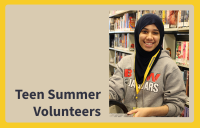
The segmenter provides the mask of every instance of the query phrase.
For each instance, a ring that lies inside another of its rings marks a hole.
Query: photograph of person
[[[125,56],[116,64],[116,68],[113,74],[109,79],[109,99],[113,99],[117,101],[121,102],[127,107],[128,111],[127,115],[131,114],[135,117],[179,117],[184,109],[186,101],[186,90],[182,74],[179,68],[173,60],[171,59],[169,51],[162,48],[163,41],[164,35],[164,26],[162,21],[160,17],[152,13],[148,13],[143,15],[137,22],[134,33],[135,45],[135,49],[134,54],[129,55]]]

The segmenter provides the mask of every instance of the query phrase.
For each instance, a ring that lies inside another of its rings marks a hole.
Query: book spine
[[[129,34],[127,34],[127,48],[129,48]]]
[[[123,21],[122,17],[119,17],[118,20],[118,29],[117,27],[118,31],[117,29],[118,32],[121,28],[122,30],[122,19]]]
[[[183,25],[181,21],[182,18],[181,11],[180,9],[178,12],[178,28],[181,28]]]
[[[185,66],[186,62],[186,42],[184,41],[182,43],[183,45],[182,49],[183,51],[183,55],[182,62]]]
[[[119,29],[118,28],[118,19],[116,17],[115,24],[115,30]]]
[[[144,10],[141,10],[141,18],[144,14]]]
[[[114,34],[114,47],[118,46],[117,45],[117,44],[116,41],[117,43],[116,39],[117,41],[116,34]]]
[[[136,14],[134,13],[130,14],[129,15],[129,29],[132,30],[135,28],[136,16]]]
[[[170,28],[176,28],[177,27],[177,23],[178,11],[176,10],[170,10]]]
[[[125,17],[124,24],[124,31],[126,27],[126,22],[127,18],[126,20],[126,14],[124,14],[124,19]]]
[[[117,36],[117,43],[118,45],[116,46],[120,47],[120,38],[118,33]]]
[[[188,27],[188,23],[189,11],[187,10],[185,10],[184,21],[184,27]]]
[[[178,48],[181,50],[180,60],[181,62],[179,63],[183,63],[183,42],[181,42],[181,47]]]
[[[185,10],[181,10],[181,22],[182,28],[184,25],[184,20],[185,14]]]
[[[158,15],[162,21],[162,10],[158,10]]]
[[[125,55],[125,53],[122,53],[122,59]]]
[[[138,19],[137,20],[138,16],[138,12],[136,12],[136,13],[135,26],[136,26]]]
[[[164,26],[165,24],[166,21],[165,20],[165,10],[162,10],[162,21]]]
[[[187,70],[184,70],[184,82],[186,88],[187,75]]]
[[[184,117],[187,117],[187,107],[185,105],[184,109],[185,107],[184,113]]]
[[[169,14],[169,10],[166,10],[165,13],[165,23],[164,28],[169,28],[169,21],[170,17]]]
[[[121,52],[119,52],[119,62],[121,59]]]
[[[116,52],[116,65],[119,61],[119,52]]]
[[[186,49],[185,60],[185,65],[187,65],[188,52],[187,48],[188,50],[188,42],[186,40],[186,47],[185,51]]]
[[[123,35],[119,34],[119,42],[121,48],[122,46],[122,36]]]
[[[181,44],[182,44],[181,41],[177,41],[176,46],[177,46],[176,49],[176,63],[181,63],[182,57]]]
[[[125,48],[127,48],[127,35],[125,35]]]
[[[187,64],[189,67],[189,42],[186,42],[187,46],[187,50],[186,48],[187,52]]]
[[[123,39],[123,43],[122,41],[123,45],[123,48],[125,48],[125,34],[124,33],[122,37]]]
[[[128,13],[126,13],[126,27],[125,27],[127,31],[128,21]]]
[[[177,40],[176,45],[176,63],[178,63],[178,58],[179,52],[178,48],[179,44]]]

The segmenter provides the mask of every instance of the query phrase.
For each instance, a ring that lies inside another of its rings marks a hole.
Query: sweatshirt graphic
[[[138,99],[137,106],[140,107],[158,107],[164,105],[168,105],[169,109],[169,113],[165,116],[176,116],[180,115],[184,107],[186,100],[185,88],[183,78],[180,70],[177,66],[175,62],[170,58],[169,53],[167,50],[162,50],[161,54],[159,58],[159,59],[154,67],[147,77],[145,82],[138,95]],[[136,95],[135,87],[134,64],[134,55],[129,55],[131,56],[125,56],[117,65],[117,69],[112,77],[110,77],[109,82],[109,94],[111,98],[120,101],[124,100],[123,101],[128,110],[129,111],[133,109],[133,107],[136,107],[135,95]],[[140,87],[142,85],[138,85],[140,89]]]

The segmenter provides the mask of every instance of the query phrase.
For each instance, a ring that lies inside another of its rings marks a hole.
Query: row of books
[[[116,65],[124,56],[130,55],[129,54],[117,51],[116,52],[115,61]]]
[[[189,117],[189,107],[185,106],[185,107],[180,116],[181,117]]]
[[[179,28],[184,27],[188,27],[189,25],[189,10],[179,10],[178,15],[178,26]]]
[[[189,41],[177,41],[176,44],[176,62],[177,64],[181,64],[184,65],[189,66]]]
[[[151,13],[155,14],[159,16],[163,22],[164,27],[167,28],[176,28],[189,27],[189,10],[137,10],[136,13],[126,13],[121,17],[113,18],[109,18],[109,27],[110,31],[134,31],[135,25],[136,27],[137,22],[140,18],[140,17],[144,15],[144,14]]]
[[[128,48],[129,48],[129,44],[131,47],[131,49],[134,49],[134,42],[133,44],[134,41],[131,42],[129,39],[131,38],[128,36],[132,36],[134,35],[126,34],[114,34],[114,41],[113,42],[115,47]]]
[[[189,70],[185,70],[181,71],[183,75],[183,78],[186,89],[186,94],[189,98]]]
[[[109,36],[110,40],[110,47],[123,50],[128,51],[133,51],[135,47],[135,43],[134,34],[132,34],[128,33],[128,34],[123,33],[119,33],[117,34],[113,34]]]
[[[116,31],[134,31],[136,18],[136,13],[125,13],[122,17],[114,18],[109,18],[110,31],[113,31],[111,30]]]
[[[150,13],[152,13],[158,15],[161,19],[165,28],[176,28],[189,27],[189,10],[138,10],[137,13],[137,19],[138,19],[145,14]]]

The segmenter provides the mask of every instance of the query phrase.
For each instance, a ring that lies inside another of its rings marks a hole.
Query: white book
[[[135,49],[135,42],[134,35],[133,34],[129,34],[129,49],[130,51]]]

